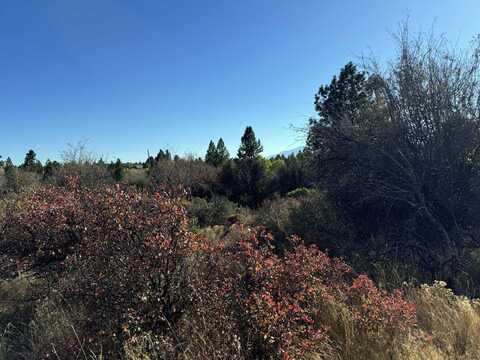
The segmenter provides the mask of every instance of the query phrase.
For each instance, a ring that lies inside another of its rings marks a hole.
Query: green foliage
[[[324,196],[316,191],[307,189],[307,196],[295,196],[284,198],[279,198],[267,201],[258,209],[256,222],[265,226],[267,230],[273,234],[278,241],[278,246],[281,250],[285,244],[285,240],[294,235],[298,235],[308,244],[314,244],[336,256],[346,256],[350,254],[353,238],[353,230],[338,210],[329,205]]]
[[[53,178],[56,173],[57,173],[60,167],[60,164],[56,161],[50,161],[50,159],[47,159],[43,171],[43,179],[45,180],[49,180]]]
[[[254,132],[251,126],[247,126],[241,140],[241,144],[238,150],[237,157],[242,160],[249,159],[255,159],[260,155],[263,150],[263,146],[261,144],[260,140],[257,140]]]
[[[478,113],[480,64],[477,44],[473,53],[466,57],[452,53],[440,43],[411,41],[406,31],[399,36],[399,56],[391,65],[388,78],[383,78],[380,72],[372,72],[368,77],[349,64],[341,70],[339,79],[334,78],[329,86],[321,87],[316,97],[316,106],[320,117],[310,123],[308,145],[313,154],[317,177],[327,192],[329,202],[346,215],[348,221],[355,229],[359,253],[371,252],[380,256],[387,256],[392,261],[407,261],[415,268],[421,269],[425,280],[436,278],[451,278],[455,289],[467,289],[466,283],[459,282],[456,274],[465,273],[465,254],[478,245],[476,229],[480,219],[480,160],[477,150],[480,146],[480,118]],[[471,277],[468,282],[480,287],[478,280]]]
[[[6,180],[6,188],[12,191],[18,191],[19,187],[17,168],[14,166],[10,158],[9,156],[5,162],[4,173]]]
[[[216,147],[212,140],[210,141],[208,149],[205,158],[205,162],[208,164],[216,167],[221,166],[229,159],[229,154],[227,149],[222,138],[218,140]]]
[[[149,156],[143,165],[143,168],[148,169],[152,168],[153,167],[155,163],[155,158],[154,160],[153,156]]]
[[[22,169],[26,171],[34,172],[38,173],[42,173],[42,166],[40,162],[36,159],[36,154],[33,150],[29,150],[26,155],[25,158],[24,162],[21,166]]]
[[[167,148],[164,152],[164,150],[160,149],[155,158],[156,163],[157,162],[164,161],[168,161],[172,160],[171,154],[169,150]]]
[[[222,225],[227,224],[229,218],[236,213],[236,204],[223,197],[214,196],[209,202],[203,198],[194,197],[187,206],[187,211],[190,217],[195,218],[200,226],[205,226]]]
[[[116,159],[118,160],[116,162],[111,164],[110,166],[110,170],[112,174],[113,179],[116,181],[120,181],[124,178],[125,174],[125,170],[123,165],[120,159]]]
[[[353,123],[360,120],[362,113],[362,109],[368,106],[372,93],[372,89],[370,86],[365,73],[357,71],[357,67],[350,61],[341,69],[339,77],[334,76],[330,84],[325,86],[320,87],[318,92],[315,96],[315,109],[319,115],[319,122],[324,126],[339,126],[342,122]],[[313,137],[310,141],[316,141]],[[313,121],[314,125],[317,122]]]
[[[275,176],[279,171],[279,170],[285,166],[285,162],[284,158],[280,157],[275,158],[271,159],[260,157],[260,159],[263,163],[263,165],[265,168],[267,176],[271,178]]]
[[[310,163],[310,157],[305,153],[300,153],[296,155],[291,155],[283,160],[285,165],[279,168],[274,177],[272,187],[281,194],[284,195],[298,188],[306,187],[310,187],[314,184]]]
[[[216,146],[217,157],[218,156],[217,166],[223,165],[225,162],[229,160],[230,156],[228,151],[222,138],[219,138],[219,139]]]
[[[124,179],[126,183],[140,187],[147,187],[148,185],[148,175],[146,170],[142,168],[140,169],[130,168],[132,169],[127,169],[125,173]]]
[[[229,161],[222,169],[220,176],[220,182],[222,186],[224,194],[231,200],[243,205],[252,206],[257,206],[266,198],[268,189],[268,179],[263,161],[258,158],[247,158],[245,159],[237,159]]]
[[[217,156],[217,152],[216,147],[213,141],[211,140],[208,147],[205,157],[205,162],[213,166],[216,166]]]

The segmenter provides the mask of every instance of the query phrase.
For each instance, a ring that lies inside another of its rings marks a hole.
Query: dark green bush
[[[293,196],[266,201],[258,211],[257,221],[273,234],[278,241],[282,241],[292,235],[299,235],[307,244],[314,244],[318,246],[323,250],[333,251],[337,255],[344,255],[350,247],[352,236],[352,231],[338,211],[334,210],[327,202],[323,195],[314,190],[302,189],[298,189],[297,196]],[[308,193],[310,196],[299,196],[303,193]]]
[[[223,197],[214,197],[209,201],[203,198],[194,197],[186,208],[191,218],[195,218],[200,226],[204,226],[221,225],[226,224],[228,219],[235,214],[237,208],[236,204]]]

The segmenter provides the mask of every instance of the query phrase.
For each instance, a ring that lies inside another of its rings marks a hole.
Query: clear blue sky
[[[210,139],[224,138],[231,153],[235,153],[244,127],[252,124],[268,155],[297,146],[297,134],[289,129],[289,125],[302,126],[313,113],[313,96],[319,85],[328,82],[341,66],[371,50],[383,61],[393,54],[393,42],[389,33],[396,30],[399,22],[409,17],[412,30],[429,30],[434,22],[436,31],[463,45],[479,32],[480,4],[478,0],[367,1],[285,0],[134,0],[1,0],[0,5],[0,119],[1,129],[0,154],[20,163],[29,148],[33,148],[43,162],[47,157],[57,159],[67,144],[86,139],[90,150],[109,159],[144,160],[147,148],[153,154],[162,146],[180,154],[192,152],[202,156]]]

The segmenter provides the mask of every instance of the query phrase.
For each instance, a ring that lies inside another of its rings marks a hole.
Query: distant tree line
[[[16,192],[31,181],[45,181],[63,185],[72,174],[85,183],[123,181],[146,187],[182,192],[190,198],[200,198],[226,208],[223,198],[238,205],[262,211],[277,198],[290,198],[277,208],[277,214],[263,214],[270,229],[284,235],[301,234],[308,243],[314,243],[333,254],[346,257],[350,263],[361,261],[356,267],[372,274],[394,265],[399,279],[426,281],[444,278],[454,290],[479,292],[480,283],[480,169],[480,46],[475,45],[471,56],[454,54],[439,42],[412,40],[405,30],[399,37],[399,55],[384,71],[373,65],[360,70],[351,62],[347,63],[329,83],[320,87],[313,100],[317,116],[309,121],[306,131],[306,148],[297,154],[267,158],[262,156],[263,146],[251,126],[245,128],[235,157],[231,157],[222,138],[209,142],[204,158],[189,156],[181,157],[163,149],[141,163],[122,163],[120,159],[109,164],[96,160],[82,148],[70,148],[64,153],[62,162],[49,161],[42,166],[33,150],[29,150],[22,165],[15,167],[10,158],[2,161],[3,173],[2,189]],[[195,199],[197,205],[204,203]]]
[[[160,149],[155,156],[150,156],[142,163],[124,163],[119,159],[108,164],[101,159],[97,159],[86,151],[83,144],[72,146],[62,154],[63,162],[47,160],[44,165],[38,160],[35,151],[29,150],[22,165],[15,167],[9,157],[3,166],[7,183],[3,188],[18,191],[20,183],[43,181],[63,184],[70,175],[78,176],[85,182],[90,183],[95,182],[132,181],[144,186],[156,187],[160,186],[167,187],[170,191],[183,189],[188,191],[191,196],[199,196],[209,199],[216,196],[223,196],[241,205],[256,207],[267,198],[277,194],[284,195],[290,191],[303,187],[313,186],[308,157],[305,153],[294,154],[288,157],[278,155],[273,158],[262,157],[263,147],[252,127],[248,126],[242,135],[236,158],[231,158],[223,139],[219,138],[217,142],[210,141],[204,158],[189,156],[181,157],[173,154],[167,149]]]

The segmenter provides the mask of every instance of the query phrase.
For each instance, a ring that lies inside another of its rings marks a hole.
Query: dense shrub
[[[342,215],[339,211],[331,207],[322,194],[313,190],[308,190],[309,196],[294,196],[286,198],[279,198],[266,201],[257,212],[257,222],[262,225],[275,235],[276,240],[282,242],[291,235],[298,235],[308,244],[314,244],[324,251],[327,250],[334,254],[348,257],[349,252],[352,248],[353,231]]]
[[[286,240],[289,236],[293,235],[291,223],[291,218],[293,211],[299,207],[301,203],[301,200],[296,198],[276,198],[274,199],[266,200],[256,212],[256,223],[265,227],[274,237],[276,241],[275,246],[279,247],[283,247]]]
[[[133,168],[131,169],[127,169],[125,174],[124,181],[128,184],[135,185],[139,187],[147,187],[148,185],[148,177],[146,171],[143,169],[139,169]]]
[[[103,183],[113,183],[113,177],[106,164],[102,162],[72,162],[74,161],[64,163],[56,169],[53,170],[53,174],[49,180],[54,183],[63,186],[67,184],[69,179],[73,177],[76,177],[80,183],[86,186],[94,186]]]
[[[245,358],[304,358],[309,355],[335,352],[329,334],[330,324],[324,322],[323,312],[332,306],[345,307],[353,320],[355,334],[391,333],[392,339],[415,323],[415,308],[403,298],[400,292],[389,294],[376,288],[371,280],[362,275],[351,280],[351,270],[343,261],[330,258],[315,247],[307,247],[293,237],[296,246],[281,257],[276,255],[271,244],[271,236],[244,229],[243,235],[236,244],[217,244],[203,249],[209,254],[207,262],[211,265],[203,269],[197,287],[201,312],[210,309],[205,316],[217,315],[215,326],[223,333],[236,332],[237,351]],[[233,348],[224,351],[233,352]]]
[[[237,207],[236,204],[223,197],[214,197],[210,200],[196,197],[191,200],[187,206],[187,211],[190,217],[195,218],[200,226],[222,225],[226,224],[228,219],[233,215],[234,215]]]
[[[147,348],[162,352],[165,358],[236,358],[240,359],[269,358],[289,359],[336,351],[330,333],[331,324],[325,321],[324,313],[332,307],[346,309],[352,320],[354,332],[360,336],[382,332],[396,339],[415,323],[415,309],[397,292],[390,294],[378,289],[366,276],[355,277],[343,261],[329,257],[314,246],[306,246],[296,238],[291,238],[291,244],[281,257],[274,251],[272,235],[235,224],[214,241],[189,232],[186,213],[179,200],[164,193],[153,193],[133,187],[114,185],[84,187],[73,181],[64,189],[47,186],[25,193],[12,203],[2,225],[1,242],[17,262],[18,269],[32,269],[43,274],[49,289],[43,295],[52,299],[61,299],[62,309],[77,309],[71,314],[58,313],[56,303],[46,302],[36,310],[34,317],[52,325],[48,331],[40,325],[30,329],[31,336],[36,337],[34,350],[39,357],[56,356],[67,358],[80,347],[81,351],[116,358]],[[73,322],[76,326],[73,333],[60,330]]]
[[[174,191],[180,189],[187,189],[192,196],[198,196],[202,197],[211,196],[214,192],[218,175],[218,169],[200,160],[191,158],[179,158],[176,160],[161,160],[156,162],[154,166],[150,169],[150,182],[153,188],[163,187],[170,191]]]
[[[308,154],[304,152],[295,155],[293,154],[283,159],[284,163],[274,175],[272,186],[282,195],[286,194],[298,188],[303,188],[311,186],[313,183],[313,177]]]
[[[480,284],[475,276],[468,276],[464,254],[479,247],[478,233],[480,194],[480,160],[477,149],[480,145],[480,118],[478,108],[480,97],[479,79],[480,75],[479,40],[473,41],[471,51],[463,52],[452,51],[444,39],[422,36],[412,38],[405,27],[399,34],[397,55],[384,71],[373,65],[368,73],[360,71],[350,62],[345,66],[329,85],[321,86],[314,100],[318,118],[311,120],[308,132],[308,145],[313,155],[317,177],[332,204],[343,212],[356,230],[356,240],[364,248],[371,248],[377,259],[388,258],[388,262],[407,263],[421,275],[420,281],[447,280],[454,289],[474,295],[480,292]]]
[[[27,265],[39,266],[50,265],[54,262],[64,260],[67,254],[72,251],[74,245],[78,243],[84,232],[83,219],[84,215],[82,209],[77,202],[78,195],[76,191],[70,188],[59,188],[51,186],[43,186],[37,189],[27,191],[19,196],[6,203],[6,211],[1,232],[1,246],[5,254],[21,256]]]
[[[2,236],[4,247],[8,242],[10,253],[24,260],[20,266],[43,270],[47,269],[54,286],[66,300],[83,304],[89,315],[87,324],[88,334],[79,334],[93,345],[102,346],[105,351],[117,351],[115,338],[120,339],[131,333],[151,329],[159,331],[170,323],[174,323],[182,308],[182,277],[181,270],[187,248],[187,240],[193,238],[185,230],[187,222],[184,211],[172,198],[160,193],[152,195],[147,192],[115,186],[104,186],[86,189],[74,185],[68,189],[46,187],[27,194],[17,204],[16,210],[12,207],[4,223]],[[61,279],[54,282],[59,274]]]
[[[255,207],[261,203],[268,195],[268,180],[267,172],[264,161],[260,158],[255,158],[237,159],[231,160],[224,165],[222,169],[219,177],[222,193],[231,200],[245,206]]]
[[[89,225],[95,227],[96,237],[80,246],[73,256],[67,258],[66,265],[69,276],[61,285],[61,289],[65,296],[72,299],[83,298],[82,303],[102,321],[90,325],[90,329],[97,329],[98,336],[106,342],[111,341],[115,346],[115,337],[122,339],[137,333],[149,330],[160,334],[178,321],[188,300],[183,294],[186,287],[183,270],[188,251],[189,242],[194,237],[186,231],[187,222],[184,211],[174,200],[163,194],[157,193],[152,196],[148,193],[131,190],[126,192],[112,187],[91,195],[89,205],[98,204],[90,211],[92,218]]]

